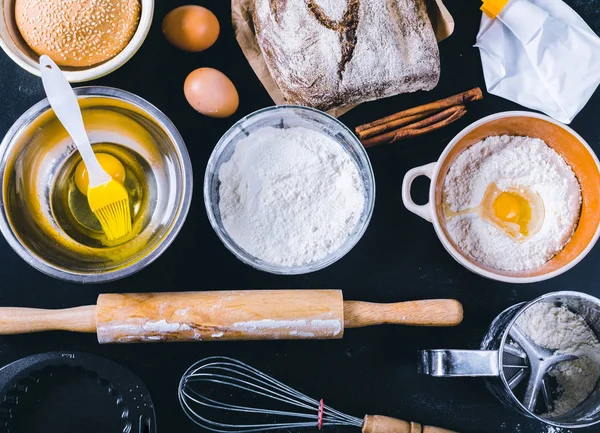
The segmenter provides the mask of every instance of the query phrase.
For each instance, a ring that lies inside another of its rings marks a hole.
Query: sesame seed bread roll
[[[139,0],[15,0],[15,20],[22,36],[31,49],[39,55],[45,54],[52,58],[58,65],[72,67],[87,67],[107,61],[123,50],[129,42],[137,29],[141,8]]]

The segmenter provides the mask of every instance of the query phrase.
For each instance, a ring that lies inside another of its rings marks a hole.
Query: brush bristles
[[[109,240],[114,240],[125,236],[130,233],[132,229],[129,201],[126,199],[112,203],[97,210],[94,213],[100,222],[105,233]]]

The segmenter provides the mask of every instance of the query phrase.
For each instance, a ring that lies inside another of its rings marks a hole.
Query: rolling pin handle
[[[462,322],[463,316],[463,309],[461,303],[452,299],[441,299],[437,300],[428,300],[412,301],[388,304],[379,304],[355,301],[344,301],[344,320],[346,328],[354,328],[386,324],[420,326],[456,326]]]
[[[96,333],[96,306],[84,306],[67,309],[49,310],[42,309],[13,307],[0,307],[0,335],[19,334],[46,331],[54,331],[58,330],[91,333]]]

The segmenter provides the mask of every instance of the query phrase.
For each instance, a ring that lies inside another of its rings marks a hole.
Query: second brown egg
[[[211,117],[222,118],[230,116],[237,110],[239,102],[239,97],[236,88],[229,78],[221,72],[212,68],[200,68],[191,72],[187,77],[184,84],[184,90],[185,96],[190,105],[197,111],[203,114]]]
[[[168,41],[176,47],[182,50],[192,52],[196,52],[205,50],[214,44],[219,35],[220,27],[218,20],[214,14],[209,10],[201,6],[195,5],[186,5],[174,9],[165,16],[162,23],[162,30]]]

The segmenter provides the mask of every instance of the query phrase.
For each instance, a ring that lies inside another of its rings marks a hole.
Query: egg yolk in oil
[[[103,169],[114,179],[120,183],[123,184],[125,180],[125,169],[122,163],[115,157],[107,153],[97,153],[96,156]],[[89,183],[89,179],[88,172],[83,160],[82,160],[76,168],[74,175],[74,180],[78,189],[83,195],[87,196],[87,194]]]

